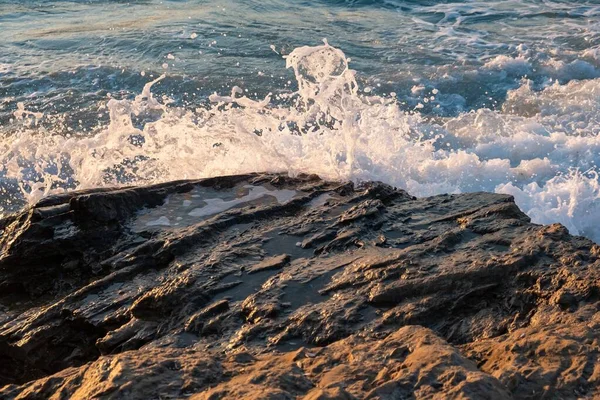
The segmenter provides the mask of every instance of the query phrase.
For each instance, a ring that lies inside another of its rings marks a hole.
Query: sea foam
[[[24,106],[17,111],[21,126],[19,131],[0,139],[0,158],[4,167],[0,176],[6,187],[18,185],[21,197],[32,203],[51,193],[88,187],[154,183],[176,179],[205,177],[258,171],[317,174],[326,179],[359,181],[378,180],[403,188],[417,196],[464,192],[487,191],[512,194],[521,208],[537,223],[561,222],[574,234],[584,235],[600,242],[600,187],[596,170],[600,157],[599,121],[600,117],[600,79],[550,84],[540,90],[524,77],[520,87],[509,92],[501,110],[480,109],[453,117],[430,118],[402,108],[394,96],[373,95],[367,90],[361,90],[343,52],[325,43],[319,46],[297,48],[285,57],[286,67],[293,70],[298,86],[295,92],[280,89],[262,99],[250,99],[241,88],[235,87],[228,93],[214,93],[209,106],[192,109],[175,107],[165,98],[154,98],[152,89],[163,77],[150,81],[135,99],[111,99],[101,108],[110,114],[110,124],[92,133],[54,134],[37,126],[36,119],[50,117],[29,113]],[[531,66],[525,56],[517,59],[497,58],[488,62],[487,68],[526,74]],[[433,100],[442,93],[424,88],[418,94]],[[570,66],[555,66],[557,71]],[[133,120],[145,120],[141,126]]]

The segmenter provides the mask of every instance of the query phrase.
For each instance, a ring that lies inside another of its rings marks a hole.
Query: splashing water
[[[240,87],[234,87],[229,95],[212,94],[209,105],[191,110],[173,106],[168,98],[155,99],[151,91],[153,85],[159,85],[164,75],[146,84],[141,94],[132,100],[112,98],[99,109],[110,114],[110,123],[90,133],[54,133],[37,125],[39,118],[55,118],[53,126],[59,126],[60,118],[29,113],[22,105],[15,114],[21,129],[0,140],[1,178],[7,204],[22,199],[32,203],[49,193],[99,186],[155,183],[170,180],[262,171],[270,172],[315,173],[326,179],[341,180],[380,180],[405,189],[416,196],[475,191],[492,191],[514,195],[518,205],[538,223],[562,222],[574,234],[582,234],[600,242],[600,186],[596,167],[600,159],[600,140],[598,136],[600,113],[600,79],[553,84],[537,92],[526,78],[519,88],[511,91],[501,110],[495,111],[483,108],[453,117],[428,118],[417,113],[402,110],[394,96],[369,95],[369,89],[361,90],[343,52],[325,42],[322,46],[297,48],[285,57],[286,67],[292,70],[297,81],[298,91],[279,90],[259,101],[249,98]],[[8,196],[16,186],[20,190]]]

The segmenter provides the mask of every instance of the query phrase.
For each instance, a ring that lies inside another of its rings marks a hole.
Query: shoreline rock
[[[586,238],[570,236],[562,225],[539,226],[531,223],[508,196],[485,192],[417,198],[382,183],[351,184],[324,181],[315,176],[290,177],[274,174],[251,174],[131,188],[92,190],[51,197],[0,222],[0,399],[65,398],[193,398],[198,399],[235,398],[378,399],[450,397],[479,399],[592,398],[600,395],[600,247]]]

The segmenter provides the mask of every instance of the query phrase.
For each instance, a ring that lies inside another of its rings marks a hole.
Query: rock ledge
[[[486,399],[540,399],[595,398],[600,396],[600,247],[585,238],[570,236],[562,225],[539,226],[531,223],[509,196],[485,193],[438,196],[418,199],[382,183],[360,184],[325,182],[317,177],[252,174],[149,186],[85,191],[47,198],[36,205],[0,221],[0,399],[142,399],[161,398],[348,399],[453,398]]]

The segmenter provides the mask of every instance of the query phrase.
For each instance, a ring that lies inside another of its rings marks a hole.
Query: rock
[[[253,266],[248,269],[248,273],[251,274],[264,271],[281,269],[284,266],[290,261],[290,256],[287,254],[280,254],[280,255],[268,258]]]
[[[507,195],[481,193],[415,198],[402,191],[377,182],[358,185],[322,181],[319,177],[252,174],[149,186],[85,191],[50,197],[0,222],[0,399],[70,398],[77,399],[217,398],[330,399],[466,398],[473,399],[594,398],[600,396],[600,250],[591,240],[570,236],[562,225],[535,226]]]

